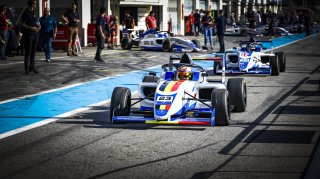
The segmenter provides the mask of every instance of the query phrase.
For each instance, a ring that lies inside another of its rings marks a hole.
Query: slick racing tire
[[[124,50],[130,50],[132,47],[131,39],[128,37],[123,37],[123,39],[121,41],[121,48]]]
[[[171,49],[171,45],[169,39],[165,39],[163,42],[162,47],[163,51],[168,52],[169,52],[173,49]]]
[[[280,65],[279,60],[277,56],[273,56],[271,57],[270,58],[271,74],[273,76],[278,76],[280,72]]]
[[[227,83],[227,88],[229,95],[230,105],[234,106],[233,110],[231,111],[236,112],[243,112],[246,110],[247,102],[247,94],[246,83],[244,79],[242,78],[230,78]]]
[[[278,52],[274,54],[278,57],[278,58],[280,66],[280,72],[285,72],[286,68],[286,56],[284,52]]]
[[[212,91],[211,98],[211,104],[214,109],[215,107],[215,124],[219,126],[225,126],[229,125],[230,121],[230,110],[229,106],[228,93],[226,89],[215,89]]]
[[[145,76],[142,81],[143,82],[150,82],[155,83],[159,81],[161,79],[157,76],[149,75],[147,76]]]
[[[129,88],[121,87],[116,87],[113,91],[110,106],[110,119],[112,123],[113,121],[113,116],[129,116],[131,108],[131,92]]]
[[[199,48],[201,48],[201,44],[199,40],[195,39],[193,39],[192,42]]]

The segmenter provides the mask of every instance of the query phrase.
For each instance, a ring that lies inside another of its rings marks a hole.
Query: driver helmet
[[[191,67],[183,67],[179,69],[178,72],[178,78],[181,80],[191,80],[192,78],[192,71]]]

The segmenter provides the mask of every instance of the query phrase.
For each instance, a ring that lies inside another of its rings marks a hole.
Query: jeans
[[[0,34],[1,38],[5,41],[5,43],[1,43],[0,41],[0,58],[4,58],[5,57],[6,47],[8,43],[9,34],[7,30],[0,30]]]
[[[75,47],[76,39],[78,35],[78,27],[69,27],[69,31],[68,46],[67,52],[68,54],[72,53],[75,53]]]
[[[51,55],[52,41],[52,37],[43,37],[41,38],[42,40],[42,46],[44,50],[46,58],[46,60],[50,60],[51,59]]]
[[[95,57],[96,60],[101,60],[101,52],[104,48],[105,39],[103,38],[99,35],[96,36],[97,42],[97,49]]]
[[[207,46],[207,39],[209,38],[210,47],[213,48],[212,41],[212,28],[211,27],[207,27],[203,26],[204,32],[204,45]]]
[[[37,45],[38,37],[39,36],[35,35],[25,34],[25,45],[24,43],[25,53],[24,59],[25,71],[27,71],[34,70],[35,62],[35,54]]]

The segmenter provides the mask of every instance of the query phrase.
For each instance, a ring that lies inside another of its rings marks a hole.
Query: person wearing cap
[[[80,17],[77,11],[77,6],[74,2],[72,5],[72,8],[63,14],[62,17],[63,20],[68,23],[69,29],[69,34],[67,51],[67,55],[70,56],[78,56],[75,51],[75,49],[76,39],[78,35],[78,25],[80,21],[79,18]]]
[[[39,73],[35,68],[35,57],[36,49],[38,41],[38,35],[41,28],[39,21],[38,22],[39,19],[36,13],[36,7],[37,3],[36,0],[29,0],[28,4],[28,8],[23,12],[21,20],[22,30],[23,28],[24,44],[25,55],[24,57],[25,73],[28,74],[33,71],[35,73]]]
[[[8,41],[9,35],[8,30],[10,25],[12,25],[10,21],[7,17],[6,15],[6,11],[7,7],[5,5],[1,5],[0,8],[0,59],[2,60],[6,60],[5,52]]]
[[[104,45],[106,37],[106,20],[105,16],[106,12],[106,8],[104,7],[100,7],[100,15],[97,17],[96,22],[96,32],[95,34],[97,42],[97,49],[95,57],[95,60],[99,62],[99,61],[103,62],[102,58],[101,57],[101,52],[104,48]]]

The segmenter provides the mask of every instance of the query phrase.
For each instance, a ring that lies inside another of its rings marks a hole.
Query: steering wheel
[[[189,67],[196,68],[200,70],[200,72],[205,72],[205,71],[201,66],[194,64],[184,64],[180,66],[180,68],[179,66],[177,70],[179,71],[181,68],[185,67]]]

